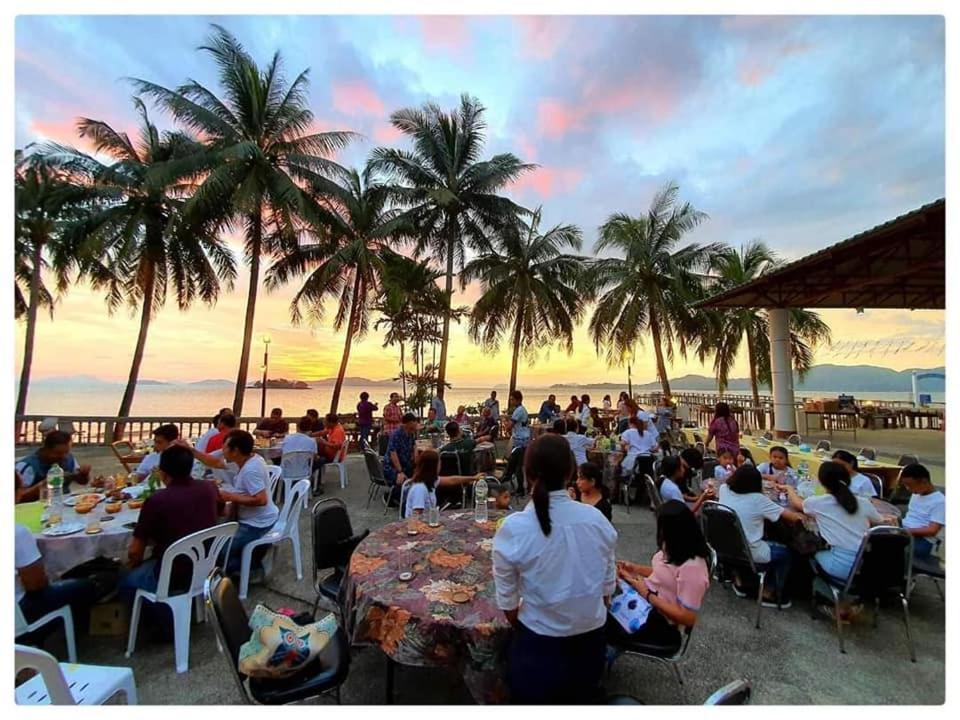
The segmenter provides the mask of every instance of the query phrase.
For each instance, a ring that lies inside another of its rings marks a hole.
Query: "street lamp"
[[[631,370],[631,356],[632,354],[629,350],[625,349],[622,354],[622,360],[626,363],[628,380],[628,394],[631,399],[633,399],[632,385]]]
[[[268,351],[271,340],[270,335],[264,335],[262,339],[264,346],[264,354],[263,363],[261,368],[262,372],[261,401],[261,418],[266,417],[266,395],[267,383],[268,361]]]

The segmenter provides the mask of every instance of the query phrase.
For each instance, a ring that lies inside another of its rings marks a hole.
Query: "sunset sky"
[[[118,128],[134,130],[130,76],[173,87],[190,77],[215,88],[212,62],[196,51],[214,21],[232,31],[262,64],[279,48],[289,77],[310,67],[310,103],[319,128],[355,130],[365,136],[338,159],[359,166],[375,146],[404,144],[387,119],[392,110],[429,101],[452,108],[463,91],[476,96],[488,107],[488,154],[509,151],[541,166],[506,192],[524,207],[543,206],[544,226],[572,222],[583,229],[589,254],[599,226],[612,212],[643,213],[656,189],[671,179],[680,185],[682,197],[711,216],[689,239],[738,245],[760,237],[787,259],[795,259],[944,195],[944,23],[939,17],[604,17],[19,17],[16,24],[16,147],[47,139],[84,146],[73,132],[78,115],[101,119]],[[78,285],[39,323],[33,377],[87,374],[113,380],[125,378],[136,338],[137,319],[125,310],[108,317],[103,296]],[[244,273],[213,309],[199,305],[182,314],[171,304],[153,321],[141,377],[163,380],[234,379],[239,355],[247,277]],[[824,311],[840,348],[819,350],[817,362],[886,365],[897,369],[943,365],[943,312]],[[312,379],[336,374],[344,337],[326,325],[293,327],[288,318],[294,285],[259,297],[255,337],[271,334],[271,375]],[[624,370],[608,368],[581,327],[572,356],[554,348],[520,371],[520,385],[623,379]],[[454,384],[505,383],[509,372],[509,348],[492,357],[468,342],[465,327],[454,327],[448,377]],[[397,352],[374,335],[355,346],[347,374],[380,379],[396,374]],[[916,352],[849,351],[851,341],[916,341]],[[647,382],[655,376],[650,346],[638,349],[633,378]],[[671,374],[711,372],[694,361],[677,361]],[[250,375],[257,375],[262,344],[255,342]],[[479,290],[472,286],[456,302],[469,305]],[[18,323],[16,339],[18,367],[24,328]],[[157,123],[170,128],[170,120],[155,110]],[[733,376],[745,373],[745,353]]]

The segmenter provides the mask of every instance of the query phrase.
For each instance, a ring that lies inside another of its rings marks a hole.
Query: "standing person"
[[[604,395],[602,404],[604,412],[607,413],[611,411],[612,407],[612,400],[610,394]]]
[[[550,423],[555,417],[556,397],[554,394],[550,394],[546,400],[542,403],[537,417],[540,423]]]
[[[877,497],[877,492],[869,477],[859,472],[858,460],[853,454],[845,450],[838,450],[832,454],[832,460],[842,465],[848,472],[848,484],[852,492],[856,495],[862,495],[868,497]]]
[[[582,429],[585,429],[591,426],[592,422],[592,409],[590,405],[591,400],[589,395],[585,394],[581,396],[580,403],[579,414],[578,418]]]
[[[672,421],[674,414],[674,409],[670,398],[665,395],[661,397],[660,402],[656,409],[656,427],[659,434],[663,435],[670,432],[672,425]]]
[[[227,436],[232,430],[236,429],[237,421],[232,412],[228,412],[221,414],[218,425],[219,430],[218,434],[209,439],[205,447],[201,452],[211,454],[222,449],[225,440]],[[197,447],[198,451],[201,448]]]
[[[212,425],[197,441],[195,447],[202,452],[206,452],[209,440],[220,433],[219,423],[220,418],[223,414],[232,412],[230,408],[221,408],[213,419]]]
[[[573,418],[568,418],[565,423],[566,429],[565,437],[574,455],[575,461],[578,467],[587,463],[587,451],[594,448],[595,440],[585,435],[578,433],[578,421]]]
[[[392,392],[389,397],[389,401],[383,411],[383,434],[388,437],[401,426],[403,414],[400,405],[400,397],[398,393]]]
[[[384,476],[388,486],[388,501],[392,503],[397,501],[399,497],[400,487],[405,480],[412,475],[414,466],[414,454],[417,432],[418,418],[412,413],[407,413],[402,418],[402,425],[390,435],[384,460]]]
[[[515,630],[510,652],[508,675],[512,703],[525,704],[567,704],[596,702],[600,695],[600,682],[605,665],[605,642],[606,602],[616,587],[615,553],[617,533],[610,522],[592,507],[573,501],[564,489],[576,471],[566,441],[554,435],[543,435],[530,444],[523,463],[533,499],[523,510],[507,516],[493,540],[493,566],[497,603]]]
[[[729,405],[724,402],[718,402],[715,408],[715,415],[709,426],[705,447],[709,447],[711,442],[716,438],[716,449],[718,453],[726,449],[731,451],[735,458],[740,448],[740,429],[736,420],[731,417]]]
[[[762,477],[755,467],[744,465],[736,470],[730,478],[719,489],[719,502],[731,508],[738,516],[754,562],[759,565],[768,565],[774,580],[774,590],[767,589],[761,603],[766,607],[777,607],[777,597],[781,600],[780,608],[790,608],[791,602],[783,594],[791,563],[791,553],[787,547],[779,543],[763,540],[764,521],[777,522],[781,517],[789,522],[802,522],[802,514],[784,508],[770,500],[763,492]],[[734,589],[740,597],[747,597],[746,593],[735,582]]]
[[[573,414],[578,415],[580,410],[581,403],[579,398],[575,395],[571,395],[570,402],[566,408],[564,412],[568,415]]]
[[[17,489],[16,502],[31,502],[39,499],[41,487],[52,465],[58,465],[64,470],[64,482],[63,489],[66,494],[70,482],[88,484],[92,466],[85,464],[80,466],[71,452],[71,438],[69,434],[55,429],[44,437],[41,447],[33,453],[15,464],[15,470],[21,481],[21,487]]]
[[[282,408],[273,408],[269,417],[261,420],[254,431],[254,435],[267,438],[286,435],[289,428],[289,422],[283,418],[283,413]]]
[[[484,401],[483,406],[485,408],[489,408],[493,418],[499,422],[501,412],[499,402],[497,398],[497,393],[495,390],[491,390],[489,398]]]
[[[164,424],[153,430],[154,451],[144,457],[132,474],[137,484],[149,476],[154,469],[158,468],[162,452],[179,438],[179,428],[173,424]]]
[[[442,397],[438,396],[434,396],[431,400],[430,405],[430,409],[436,413],[436,418],[441,424],[446,422],[448,417],[445,403]]]
[[[915,463],[905,466],[901,472],[901,482],[911,494],[906,514],[901,525],[914,537],[914,553],[917,558],[926,558],[932,553],[945,526],[945,496],[933,486],[928,468],[920,464]]]
[[[523,396],[521,391],[515,390],[511,395],[510,399],[514,407],[511,416],[507,423],[507,428],[511,433],[511,452],[503,478],[503,482],[508,482],[517,475],[517,470],[522,467],[523,457],[526,448],[530,442],[531,432],[529,425],[529,415],[523,404]],[[522,475],[517,482],[517,494],[521,496],[525,494]]]
[[[378,409],[378,404],[369,401],[369,394],[365,391],[360,393],[359,402],[356,407],[357,411],[357,421],[359,432],[359,441],[361,449],[368,447],[368,440],[373,424],[373,412]]]

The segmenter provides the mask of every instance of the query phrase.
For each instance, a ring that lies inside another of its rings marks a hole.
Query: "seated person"
[[[718,484],[725,483],[736,470],[734,455],[732,451],[728,449],[723,449],[718,456],[718,464],[714,470],[714,478]]]
[[[479,423],[475,437],[477,442],[494,442],[498,439],[499,433],[499,420],[493,416],[490,407],[484,407],[481,414],[481,419]]]
[[[767,481],[790,486],[796,488],[798,481],[798,476],[790,464],[788,450],[782,446],[774,446],[769,449],[769,461],[762,463],[757,467],[763,479]]]
[[[407,413],[402,418],[402,422],[399,428],[390,434],[384,459],[384,477],[389,487],[387,491],[390,503],[398,502],[400,489],[405,480],[413,474],[415,448],[417,432],[417,417],[412,413]]]
[[[459,405],[457,411],[457,412],[453,419],[458,425],[469,425],[470,421],[464,405]]]
[[[320,461],[321,471],[324,464],[339,461],[346,448],[346,433],[337,413],[330,413],[325,416],[325,429],[316,435],[316,442],[319,448],[318,460]]]
[[[551,422],[556,416],[556,396],[552,393],[541,405],[538,415],[539,422],[545,424]]]
[[[738,516],[753,559],[756,564],[768,566],[773,577],[774,587],[765,591],[762,603],[765,607],[777,607],[776,598],[780,597],[782,609],[790,607],[790,600],[782,597],[791,562],[791,551],[780,543],[764,541],[764,521],[777,522],[781,517],[789,522],[801,522],[803,518],[801,513],[783,508],[768,498],[763,492],[762,477],[756,468],[746,465],[737,469],[719,489],[719,502],[731,508]],[[734,588],[740,596],[746,597],[746,593],[735,583]]]
[[[160,453],[158,466],[163,488],[147,498],[142,507],[128,549],[128,564],[132,571],[123,578],[120,587],[121,592],[131,604],[137,589],[156,592],[163,555],[168,547],[185,536],[215,526],[218,521],[217,513],[218,493],[215,483],[205,480],[197,480],[190,477],[194,459],[192,451],[181,445],[170,445]],[[192,575],[192,564],[185,556],[176,560],[172,569],[171,586],[180,590],[189,586]],[[149,560],[143,560],[148,546],[154,547]]]
[[[683,469],[684,477],[688,487],[692,481],[696,472],[702,470],[704,461],[703,454],[695,448],[689,447],[683,449],[679,455]],[[705,481],[709,479],[704,478]]]
[[[474,439],[464,435],[461,426],[455,421],[451,421],[446,424],[445,428],[448,438],[448,442],[440,448],[440,452],[456,452],[459,456],[460,469],[462,474],[474,474],[474,456],[473,452],[477,444]]]
[[[145,456],[133,473],[133,484],[141,482],[150,475],[152,471],[158,467],[161,453],[179,438],[179,430],[177,426],[172,424],[166,424],[158,427],[153,431],[154,451]]]
[[[47,434],[38,450],[15,464],[15,471],[19,477],[21,484],[15,497],[16,502],[31,502],[39,500],[41,487],[51,467],[58,464],[64,472],[63,492],[67,493],[71,482],[87,484],[90,478],[91,465],[79,465],[71,452],[71,442],[70,435],[57,429]]]
[[[455,489],[456,494],[460,495],[460,486],[467,483],[473,483],[482,476],[439,476],[440,461],[439,454],[435,449],[421,451],[417,457],[406,495],[404,513],[404,517],[408,517],[413,513],[421,516],[427,508],[439,506],[437,490],[444,488],[448,490]]]
[[[562,418],[557,418],[552,422],[552,426],[545,432],[565,436],[567,431],[567,421]]]
[[[313,434],[321,432],[324,428],[323,420],[320,417],[319,412],[315,409],[308,409],[304,415],[311,419],[312,425],[310,432]]]
[[[248,543],[260,538],[272,528],[278,517],[279,511],[272,498],[266,461],[254,452],[254,437],[246,431],[235,429],[228,434],[222,450],[215,454],[205,454],[192,449],[194,456],[206,465],[223,470],[228,469],[228,464],[238,468],[228,488],[221,487],[219,493],[221,502],[229,502],[235,505],[239,527],[233,538],[225,572],[236,573],[240,570],[242,550]]]
[[[627,629],[612,615],[608,615],[606,629],[608,641],[613,645],[643,643],[679,650],[682,643],[681,629],[695,626],[710,580],[709,561],[710,553],[699,524],[694,515],[684,503],[673,500],[663,504],[657,512],[657,550],[649,567],[621,560],[617,562],[617,577],[631,585],[651,607],[644,621],[636,628]]]
[[[232,413],[233,411],[229,408],[220,408],[220,412],[213,416],[213,423],[207,431],[197,439],[197,443],[196,448],[201,452],[207,452],[207,444],[214,435],[218,435],[220,432],[220,416],[226,413]]]
[[[674,500],[686,503],[693,513],[698,514],[703,502],[716,498],[712,489],[708,486],[698,495],[691,492],[684,476],[683,460],[677,456],[667,456],[660,463],[660,479],[659,490],[661,498],[664,503]]]
[[[431,407],[428,411],[427,419],[423,426],[423,430],[428,433],[439,433],[443,431],[445,424],[438,416],[437,410],[435,408]]]
[[[205,449],[201,449],[198,444],[197,449],[205,453],[210,454],[218,451],[222,449],[224,441],[229,433],[237,427],[237,419],[231,412],[221,414],[218,424],[218,433],[209,439]]]
[[[575,484],[575,500],[593,506],[603,514],[612,523],[612,507],[609,500],[609,492],[603,481],[603,470],[594,463],[587,462],[578,466],[578,473]]]
[[[295,452],[309,452],[316,455],[318,451],[318,444],[316,439],[311,435],[314,425],[313,420],[307,415],[301,417],[297,424],[297,431],[286,436],[281,444],[281,453],[284,454]]]
[[[566,421],[566,432],[564,436],[568,443],[574,455],[575,461],[578,467],[588,461],[587,452],[595,446],[595,439],[578,433],[577,431],[579,426],[578,420],[574,418],[568,418]]]
[[[849,486],[851,491],[856,495],[860,495],[868,497],[877,497],[877,492],[870,478],[859,472],[858,460],[853,454],[845,450],[838,450],[832,455],[832,460],[841,464],[847,469],[849,477]]]
[[[283,418],[283,412],[281,408],[272,408],[269,418],[264,418],[258,424],[254,432],[255,435],[268,438],[276,436],[283,436],[287,434],[289,429],[289,422]]]
[[[901,473],[901,482],[911,494],[906,514],[901,524],[914,538],[914,552],[916,557],[922,558],[928,557],[936,546],[936,541],[945,527],[945,496],[933,486],[928,468],[920,464],[914,463],[904,467]]]
[[[737,468],[744,465],[757,466],[749,449],[742,447],[740,447],[736,455],[735,462]]]

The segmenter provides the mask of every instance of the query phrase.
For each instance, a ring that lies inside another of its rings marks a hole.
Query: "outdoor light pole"
[[[633,399],[632,385],[631,370],[631,355],[633,354],[626,350],[623,351],[622,358],[626,364],[627,369],[628,385],[628,394],[631,399]]]
[[[268,351],[271,340],[270,335],[265,335],[262,340],[264,344],[264,356],[262,370],[261,404],[261,418],[266,417],[266,397],[267,383],[268,361]]]

